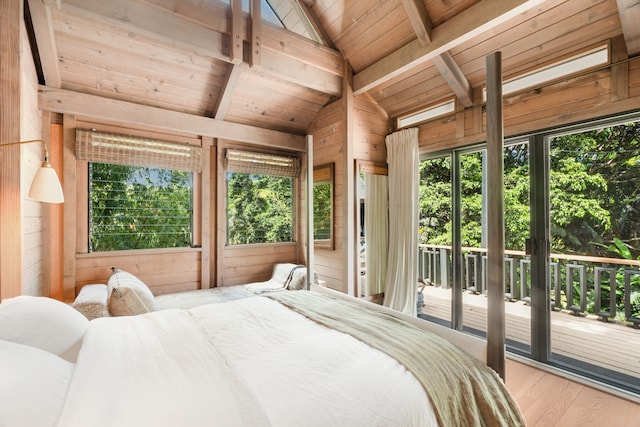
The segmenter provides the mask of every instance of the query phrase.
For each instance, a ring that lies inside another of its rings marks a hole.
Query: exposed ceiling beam
[[[229,56],[230,58],[230,62],[234,64],[240,64],[243,60],[243,21],[244,15],[242,7],[242,0],[231,0],[231,43]]]
[[[402,0],[405,9],[418,39],[422,45],[428,45],[431,41],[431,33],[433,25],[425,6],[422,0]]]
[[[126,29],[135,34],[141,34],[163,42],[168,45],[207,55],[219,60],[230,62],[230,55],[229,36],[192,23],[164,10],[146,5],[137,1],[119,0],[64,0],[62,10],[68,10],[74,14]]]
[[[360,72],[354,76],[354,93],[360,94],[394,78],[473,38],[541,4],[545,0],[484,0],[479,2],[433,29],[431,33],[431,43],[425,46],[417,39],[388,55]]]
[[[59,61],[51,17],[50,7],[44,4],[42,0],[28,0],[28,5],[31,16],[32,23],[43,73],[46,84],[52,87],[61,88],[61,78],[59,66]]]
[[[304,152],[306,148],[306,141],[304,136],[213,119],[154,107],[61,89],[39,86],[38,107],[43,110],[127,124],[142,126],[159,130],[220,138],[266,146],[277,147]]]
[[[249,45],[249,63],[251,67],[261,67],[262,38],[261,31],[262,26],[261,7],[261,0],[250,0],[250,13],[251,31]]]
[[[288,56],[283,56],[267,55],[266,49],[262,61],[261,71],[277,79],[282,80],[316,90],[322,93],[333,95],[341,95],[342,91],[342,78],[332,73],[327,72],[318,68],[310,67],[306,64],[298,60]]]
[[[433,63],[452,90],[463,106],[467,108],[473,106],[473,92],[470,84],[467,79],[449,52],[447,51],[431,59]]]
[[[617,0],[618,12],[621,22],[627,50],[630,56],[634,56],[640,53],[640,1],[636,0]]]
[[[125,0],[64,0],[61,7],[75,14],[128,30],[135,34],[141,34],[175,47],[230,63],[230,39],[229,35],[179,17],[167,11],[144,3]],[[280,40],[273,36],[274,31],[262,31],[261,64],[266,73],[276,72],[280,80],[316,90],[326,94],[335,95],[341,93],[341,64],[337,65],[335,59],[343,57],[339,54],[325,47],[318,48],[314,42],[295,40],[298,44],[303,43],[309,52],[300,52],[300,48],[292,49],[286,44],[269,45]],[[243,33],[243,39],[250,39]],[[262,30],[268,29],[263,26]]]
[[[449,52],[446,51],[441,54],[432,58],[433,63],[464,107],[471,107],[473,104],[473,96],[471,86],[461,70]],[[403,3],[417,37],[422,46],[427,46],[431,41],[431,33],[433,26],[426,9],[422,0],[403,0]]]
[[[237,65],[231,65],[225,80],[225,83],[220,96],[219,96],[217,104],[214,109],[213,117],[218,120],[224,120],[225,117],[231,103],[233,95],[243,68],[241,63]]]

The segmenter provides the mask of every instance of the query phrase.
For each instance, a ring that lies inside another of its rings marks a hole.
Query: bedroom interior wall
[[[314,259],[315,269],[319,279],[325,281],[330,288],[341,291],[346,291],[346,285],[343,280],[343,261],[346,257],[344,242],[344,218],[339,214],[344,204],[344,163],[343,158],[345,154],[343,141],[345,124],[344,117],[344,105],[343,100],[339,99],[323,108],[316,117],[308,129],[308,133],[313,136],[313,159],[314,165],[321,165],[334,162],[334,198],[333,202],[334,216],[334,249],[322,248],[314,248]]]
[[[21,294],[22,289],[22,249],[21,222],[20,160],[21,146],[11,146],[0,149],[0,300]],[[20,29],[22,13],[21,2],[5,2],[0,2],[0,95],[0,145],[20,140],[20,84],[21,78],[20,59],[15,50],[16,46],[20,47]]]
[[[21,175],[22,249],[23,275],[22,294],[29,295],[48,295],[49,291],[48,286],[44,286],[43,271],[47,264],[44,259],[43,245],[46,216],[45,210],[49,208],[49,204],[34,202],[26,197],[31,182],[36,171],[40,167],[42,160],[42,144],[34,143],[21,145]],[[20,69],[21,73],[20,98],[21,113],[20,118],[20,140],[42,139],[42,120],[37,101],[38,85],[38,80],[25,26],[22,21],[20,32]]]
[[[314,140],[314,165],[334,163],[334,250],[320,247],[314,249],[315,268],[320,280],[326,281],[328,287],[347,293],[349,288],[346,263],[348,247],[346,225],[348,221],[355,221],[355,218],[347,218],[343,213],[347,203],[356,204],[347,194],[347,180],[354,180],[353,176],[347,176],[346,169],[347,162],[355,163],[356,159],[386,163],[386,148],[384,140],[390,125],[389,120],[373,102],[363,97],[354,97],[351,115],[345,113],[346,101],[342,98],[333,102],[321,110],[308,129]],[[353,154],[349,156],[344,135],[352,135]],[[352,118],[349,124],[348,117]]]

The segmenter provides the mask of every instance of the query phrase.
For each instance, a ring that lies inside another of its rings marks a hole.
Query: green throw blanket
[[[423,387],[430,399],[440,425],[444,427],[463,426],[506,426],[513,427],[525,425],[518,407],[507,391],[498,375],[478,360],[468,355],[437,335],[407,323],[392,315],[364,309],[360,304],[308,291],[292,291],[274,294],[269,297],[314,321],[341,332],[349,334],[370,346],[394,358],[416,377]]]

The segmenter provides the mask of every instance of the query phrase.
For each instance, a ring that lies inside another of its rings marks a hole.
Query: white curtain
[[[417,127],[396,132],[386,137],[387,158],[389,177],[389,248],[386,287],[384,305],[412,316],[416,316],[417,282],[417,231],[419,207],[419,164],[418,131]]]
[[[365,250],[366,272],[366,295],[373,295],[385,292],[387,275],[388,251],[389,219],[388,188],[388,179],[386,175],[365,174],[365,228],[366,246]]]

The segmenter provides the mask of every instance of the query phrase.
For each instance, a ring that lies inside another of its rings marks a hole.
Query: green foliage
[[[332,217],[332,208],[331,185],[330,183],[322,183],[320,184],[315,184],[313,188],[314,206],[313,205],[314,225],[314,239],[319,240],[331,239]]]
[[[293,241],[293,178],[241,173],[227,173],[227,243],[231,245],[244,244],[286,242]]]
[[[640,214],[640,166],[640,123],[630,123],[597,130],[555,137],[550,144],[550,224],[552,236],[552,251],[557,252],[604,256],[606,247],[617,236],[627,244],[634,257],[640,256]],[[439,244],[451,244],[451,172],[450,157],[423,161],[420,166],[420,243]],[[529,234],[529,172],[527,143],[505,146],[504,162],[505,249],[524,249],[524,242]],[[480,247],[482,243],[481,229],[482,219],[482,152],[460,155],[461,191],[462,246]]]
[[[420,163],[419,171],[420,175],[419,200],[420,207],[419,244],[428,244],[451,245],[451,180],[450,176],[451,166],[450,158],[446,157]]]
[[[640,259],[640,152],[640,122],[555,137],[550,144],[550,224],[552,240],[552,252],[603,257],[610,257],[612,253],[623,259]],[[420,244],[451,244],[452,223],[451,218],[451,159],[447,157],[422,162],[420,166]],[[518,144],[504,147],[504,189],[505,249],[524,250],[524,240],[529,236],[530,220],[528,144]],[[482,247],[482,152],[461,154],[460,159],[461,222],[462,246]],[[609,302],[609,284],[602,284],[602,305],[616,304],[619,313],[624,308],[623,271],[618,268],[615,302]],[[640,276],[632,277],[630,298],[635,316],[640,316]],[[588,305],[593,310],[593,282],[589,278]],[[574,288],[576,299],[581,295],[576,281]],[[563,274],[560,279],[563,289],[566,284],[566,278]],[[565,300],[563,306],[574,303]]]
[[[640,254],[637,244],[640,236],[640,187],[636,184],[640,178],[640,123],[630,123],[554,138],[551,145],[552,227],[554,250],[598,256],[604,256],[606,252],[601,244],[613,243],[615,236],[627,244],[634,259]]]
[[[192,241],[191,173],[171,170],[96,163],[90,164],[90,243],[92,251],[104,251],[176,247],[189,247]]]

